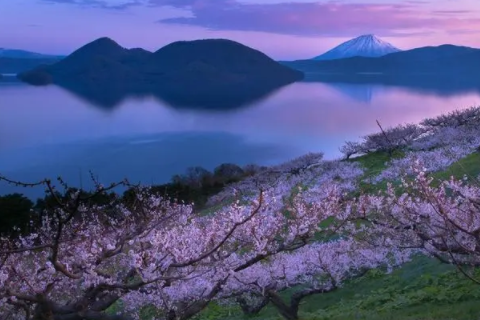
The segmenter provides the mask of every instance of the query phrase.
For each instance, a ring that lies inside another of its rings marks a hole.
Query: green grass
[[[436,260],[424,257],[419,257],[390,274],[385,274],[378,270],[372,270],[365,277],[351,281],[338,290],[330,293],[317,295],[305,299],[300,308],[300,320],[480,320],[480,285],[474,283],[462,275],[452,266],[440,263]],[[249,318],[245,317],[237,306],[221,306],[213,302],[197,319],[202,320],[226,319],[233,320],[277,320],[282,319],[274,307],[268,306],[257,315]],[[459,179],[466,175],[471,178],[477,178],[480,173],[480,153],[476,152],[459,161],[443,171],[434,173],[434,177],[440,180],[448,179],[452,176]],[[376,176],[386,167],[386,163],[393,158],[387,154],[378,152],[359,157],[348,161],[360,163],[365,169],[365,173],[362,179]],[[360,183],[361,192],[376,192],[385,188],[386,183],[375,185]],[[289,297],[297,287],[282,293],[285,298]],[[392,156],[398,158],[403,156],[403,152],[398,152]],[[476,270],[477,275],[480,276],[480,271]]]
[[[480,152],[475,152],[456,162],[446,169],[432,174],[433,177],[439,181],[450,179],[452,176],[457,179],[461,179],[465,176],[467,176],[470,182],[480,183],[478,178],[480,174]],[[386,167],[387,162],[394,159],[403,157],[404,153],[399,151],[390,156],[385,152],[374,152],[348,161],[357,162],[364,168],[365,172],[361,179],[362,180],[376,176],[382,172]],[[387,181],[382,181],[376,184],[372,184],[361,181],[359,183],[359,191],[355,195],[362,193],[377,193],[375,192],[386,190],[387,185]],[[395,185],[396,181],[390,181]]]
[[[480,152],[475,152],[455,163],[445,170],[441,172],[435,173],[433,176],[438,179],[443,180],[449,179],[452,176],[460,180],[465,174],[470,179],[477,179],[480,174]]]
[[[361,193],[372,193],[377,192],[382,190],[386,190],[387,185],[387,181],[382,181],[376,184],[371,184],[362,181],[369,178],[373,178],[381,173],[385,169],[387,168],[387,164],[390,160],[404,157],[404,152],[400,150],[396,150],[391,156],[386,152],[374,152],[355,158],[348,160],[349,161],[358,163],[362,166],[365,171],[359,182],[359,189],[354,196],[358,195]]]
[[[400,151],[396,151],[391,156],[386,152],[374,152],[348,160],[348,161],[352,162],[356,162],[360,164],[365,170],[365,174],[364,178],[369,177],[373,177],[381,173],[386,167],[387,162],[391,160],[396,158],[400,158],[404,156],[404,152]]]
[[[303,301],[300,307],[300,320],[480,320],[480,286],[469,280],[450,265],[443,264],[434,259],[423,257],[417,257],[411,262],[389,274],[373,269],[363,277],[346,283],[343,287],[330,293],[311,296]],[[194,320],[282,320],[275,308],[269,305],[256,316],[245,317],[237,305],[223,305],[213,302]],[[480,153],[476,152],[454,164],[442,172],[434,173],[434,177],[440,180],[449,179],[451,175],[459,179],[465,175],[476,178],[480,173]],[[361,180],[379,175],[391,158],[387,153],[376,152],[349,161],[360,163],[365,168],[365,173]],[[360,183],[361,192],[376,192],[385,188],[386,182],[375,185]],[[158,316],[153,308],[144,308],[141,320],[152,320]],[[225,201],[211,208],[202,210],[204,214],[210,214],[234,199],[225,199]],[[287,300],[298,287],[281,292]],[[403,152],[397,152],[392,156],[397,159],[403,156]],[[480,269],[475,274],[480,278]]]
[[[449,319],[462,320],[480,319],[480,286],[467,279],[456,271],[454,267],[440,263],[436,260],[424,257],[419,257],[390,274],[386,274],[378,270],[373,270],[362,278],[351,281],[340,289],[326,294],[321,294],[310,297],[303,302],[300,309],[300,320],[350,320],[369,319],[414,320],[445,320]],[[245,317],[236,306],[224,307],[213,304],[199,316],[198,320],[222,319],[241,320],[247,319],[254,320],[280,320],[281,318],[273,307],[269,306],[253,317]],[[281,293],[285,298],[289,297],[295,289]]]

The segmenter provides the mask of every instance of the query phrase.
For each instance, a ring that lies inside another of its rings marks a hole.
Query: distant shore
[[[1,73],[0,71],[0,78],[4,77],[5,78],[15,78],[15,79],[17,78],[17,74],[15,73]]]
[[[21,83],[21,81],[17,78],[17,74],[15,73],[1,73],[0,71],[0,84],[1,82],[6,83]]]

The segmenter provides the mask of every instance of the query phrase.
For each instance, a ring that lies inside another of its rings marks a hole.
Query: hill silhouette
[[[18,49],[17,49],[0,48],[0,58],[9,58],[30,59],[54,59],[58,60],[64,57],[63,55],[44,54],[35,52]]]
[[[107,107],[115,106],[128,95],[153,95],[175,106],[190,107],[233,108],[264,96],[282,86],[303,79],[303,73],[280,64],[258,51],[236,42],[223,39],[214,39],[174,42],[153,53],[139,48],[125,49],[109,38],[101,38],[83,46],[64,59],[52,65],[44,66],[19,74],[19,80],[36,85],[56,84],[86,99]]]
[[[397,74],[446,74],[469,75],[476,75],[480,70],[480,49],[450,45],[443,45],[434,47],[424,47],[388,54],[384,56],[375,58],[365,57],[355,57],[342,59],[318,61],[312,60],[300,60],[287,62],[283,62],[283,64],[304,72],[347,74],[370,73]]]

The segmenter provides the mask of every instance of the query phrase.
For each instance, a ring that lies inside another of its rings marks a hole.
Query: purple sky
[[[447,43],[480,47],[480,0],[265,0],[0,0],[0,47],[23,49],[47,53],[67,54],[82,45],[99,37],[106,36],[111,37],[124,47],[141,47],[151,50],[155,50],[173,41],[206,38],[229,38],[261,50],[276,59],[308,58],[322,53],[341,42],[365,33],[372,33],[402,49]]]

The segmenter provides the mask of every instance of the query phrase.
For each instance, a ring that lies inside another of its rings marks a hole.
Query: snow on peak
[[[384,41],[372,34],[366,34],[345,42],[337,46],[323,54],[314,58],[316,60],[329,60],[347,58],[356,56],[371,57],[379,57],[387,54],[402,51],[388,42]]]

